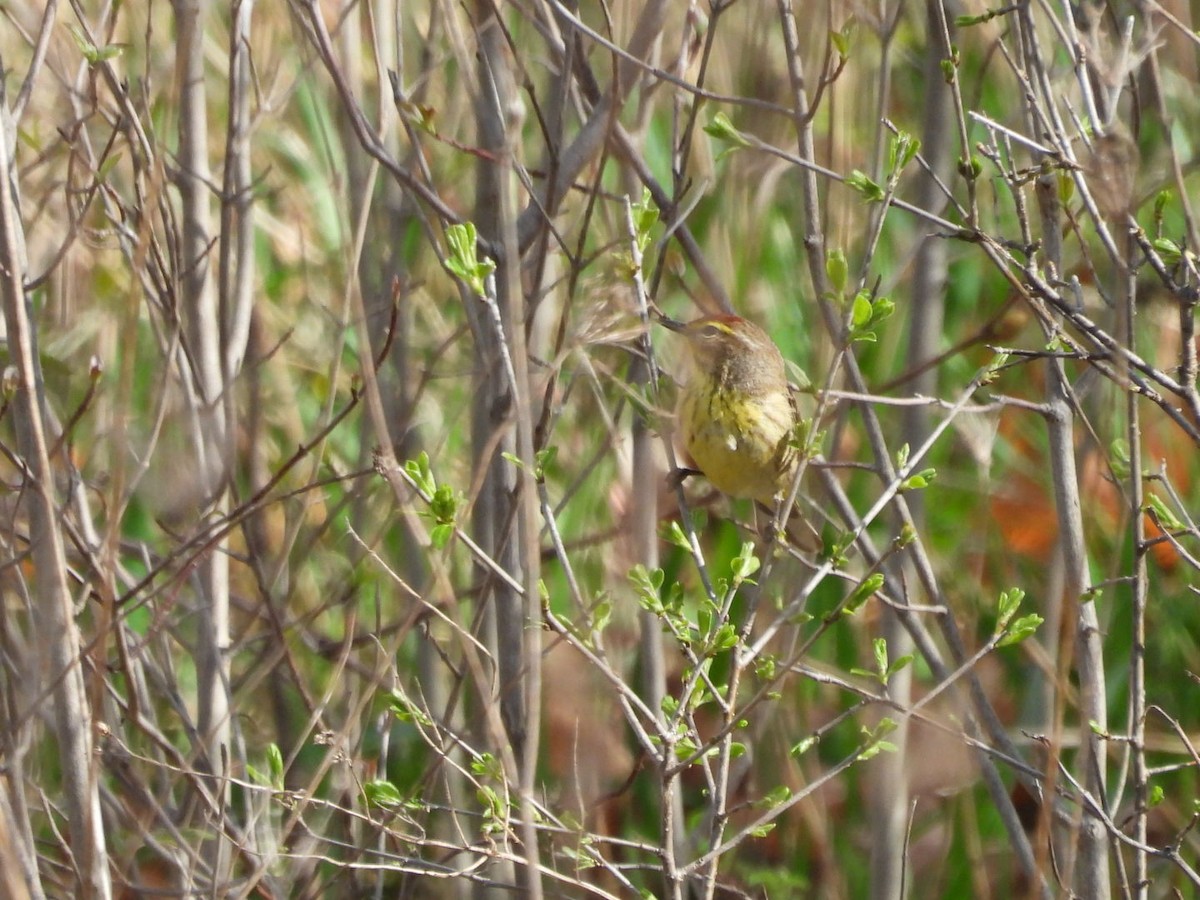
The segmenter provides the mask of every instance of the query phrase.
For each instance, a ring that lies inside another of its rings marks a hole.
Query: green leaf
[[[375,780],[367,782],[363,785],[364,793],[369,803],[376,806],[387,808],[393,808],[403,805],[404,799],[398,788],[388,780]]]
[[[994,633],[998,635],[1003,634],[996,644],[998,648],[1018,643],[1031,636],[1044,621],[1042,617],[1036,614],[1031,614],[1012,621],[1026,593],[1018,587],[1000,593],[997,625]]]
[[[535,456],[534,477],[539,484],[545,482],[546,470],[552,466],[556,459],[558,450],[558,446],[550,446],[536,452]]]
[[[1156,238],[1151,243],[1154,248],[1162,258],[1164,263],[1170,266],[1177,265],[1182,258],[1183,252],[1180,246],[1174,241],[1167,238]]]
[[[742,544],[741,555],[734,557],[731,563],[731,569],[733,580],[735,585],[748,581],[761,567],[761,562],[754,554],[754,547],[752,543],[747,542]]]
[[[1045,620],[1039,614],[1030,614],[1015,620],[1006,634],[997,643],[998,648],[1004,647],[1021,642],[1035,633],[1037,629]]]
[[[477,786],[476,797],[482,807],[485,821],[484,833],[496,833],[503,829],[503,821],[505,817],[507,805],[501,793],[488,785]]]
[[[591,613],[591,631],[598,633],[602,633],[610,622],[613,610],[613,604],[610,598],[605,597],[597,602],[594,606]]]
[[[668,543],[690,552],[691,545],[679,522],[674,520],[670,520],[661,527],[659,534],[662,539]]]
[[[906,655],[889,664],[887,643],[884,638],[877,638],[873,642],[876,670],[872,671],[856,668],[851,668],[851,674],[876,681],[885,686],[892,675],[911,664],[914,657],[910,655]]]
[[[1147,799],[1148,806],[1152,808],[1162,803],[1165,798],[1165,791],[1161,785],[1155,784],[1151,786],[1149,795]]]
[[[900,173],[913,159],[920,151],[921,143],[919,139],[905,131],[901,131],[891,137],[889,144],[889,170],[894,177]]]
[[[842,615],[849,616],[859,611],[871,596],[875,594],[884,583],[885,579],[883,573],[873,573],[857,586],[843,606]]]
[[[888,667],[888,652],[886,639],[882,638],[876,638],[873,642],[873,649],[877,670],[880,675],[886,672]]]
[[[445,263],[447,270],[465,282],[475,294],[482,297],[486,295],[486,279],[496,267],[495,262],[487,258],[479,259],[477,233],[473,223],[467,222],[449,226],[446,230],[446,236],[449,249]]]
[[[872,305],[869,294],[865,291],[859,291],[853,301],[851,317],[851,326],[856,331],[866,327],[870,323],[872,316]]]
[[[454,524],[461,497],[456,494],[452,487],[443,484],[438,486],[430,500],[430,514],[438,524]]]
[[[734,127],[726,114],[718,111],[704,128],[705,133],[712,137],[729,142],[739,147],[751,147],[752,143],[748,140]]]
[[[886,195],[883,187],[873,180],[865,173],[860,170],[855,169],[846,177],[845,182],[849,187],[857,192],[869,202],[881,202]]]
[[[123,48],[118,45],[107,45],[100,47],[91,43],[79,28],[72,24],[68,28],[79,50],[90,66],[115,58],[122,53]]]
[[[928,468],[907,478],[900,484],[900,491],[903,492],[925,489],[936,477],[936,469],[932,468]]]
[[[488,778],[497,782],[503,781],[504,777],[503,767],[499,759],[490,752],[481,752],[471,759],[470,767],[473,773],[481,778]]]
[[[660,590],[665,580],[665,574],[661,569],[647,570],[642,564],[636,564],[631,571],[630,577],[634,582],[636,586],[646,586],[656,593]]]
[[[848,278],[848,265],[844,252],[839,248],[834,248],[826,256],[826,273],[835,292],[840,295],[845,291]]]
[[[774,679],[777,671],[777,661],[774,655],[765,653],[754,660],[754,669],[756,677],[764,681],[769,681]]]
[[[675,615],[680,615],[682,611],[684,601],[682,585],[678,582],[673,582],[667,590],[664,599],[664,606]]]
[[[433,548],[439,550],[444,549],[449,543],[454,534],[454,525],[444,523],[432,526],[430,530],[430,541]]]
[[[409,100],[402,99],[396,104],[399,113],[404,120],[436,137],[437,132],[435,123],[436,113],[436,108]]]
[[[694,741],[685,737],[677,741],[674,748],[675,755],[677,760],[684,760],[696,754],[698,748]]]
[[[1172,200],[1172,193],[1165,189],[1158,192],[1155,198],[1153,210],[1153,218],[1160,229],[1167,204]]]
[[[842,570],[849,562],[849,558],[846,552],[847,547],[852,543],[851,535],[843,534],[834,539],[830,546],[828,560],[835,570]]]
[[[761,838],[767,836],[770,832],[774,830],[777,824],[772,822],[763,824],[750,829],[749,833],[752,837]]]
[[[862,761],[870,760],[882,752],[895,752],[898,748],[894,743],[884,740],[880,740],[868,746],[860,755],[859,759]]]
[[[639,564],[633,567],[628,576],[634,587],[636,597],[642,608],[655,615],[662,615],[666,610],[660,595],[665,576],[661,569],[647,570],[643,565]]]
[[[447,228],[446,236],[449,246],[452,260],[474,262],[476,255],[476,247],[477,231],[473,223],[466,222],[459,224],[454,224]]]
[[[799,757],[818,744],[818,738],[815,736],[810,736],[795,744],[789,751],[789,755],[795,757]]]
[[[895,310],[895,304],[890,298],[884,297],[878,297],[872,304],[872,314],[870,324],[874,326],[880,324],[894,314]]]
[[[1001,593],[998,603],[998,617],[996,633],[1004,630],[1017,611],[1025,596],[1025,592],[1019,588],[1012,588]]]
[[[267,746],[267,759],[272,785],[277,788],[282,789],[284,785],[284,763],[283,756],[279,747],[276,743],[272,742]]]
[[[813,393],[814,389],[811,379],[803,368],[790,360],[785,360],[785,365],[789,376],[799,393]]]
[[[792,797],[792,791],[787,785],[778,785],[761,798],[754,802],[754,806],[761,808],[769,809],[774,808],[784,803]]]
[[[1065,205],[1069,203],[1074,195],[1075,187],[1074,179],[1064,172],[1059,172],[1057,180],[1058,194],[1060,202]]]
[[[640,200],[632,206],[633,217],[636,233],[640,236],[648,236],[652,228],[659,221],[660,211],[654,201],[649,189],[644,187]]]
[[[578,846],[574,847],[561,844],[555,849],[580,870],[590,869],[599,865],[600,861],[593,850],[588,846],[590,840],[586,835]],[[571,827],[578,827],[576,824]]]
[[[432,719],[418,706],[412,701],[401,688],[393,688],[389,695],[389,708],[399,721],[415,723],[427,727],[433,724]]]
[[[830,41],[835,50],[842,59],[848,58],[849,54],[849,38],[847,33],[844,31],[830,31]]]
[[[984,386],[992,384],[999,376],[1003,368],[1007,365],[1010,355],[1008,352],[999,352],[994,355],[987,367],[985,374],[980,381],[980,385]]]
[[[1110,444],[1109,464],[1114,476],[1119,479],[1127,478],[1130,473],[1130,461],[1128,444],[1123,438],[1116,438]]]
[[[436,492],[437,485],[430,469],[428,454],[422,450],[415,460],[409,460],[404,463],[404,469],[422,493],[431,496]]]
[[[1175,514],[1160,497],[1154,494],[1148,494],[1145,499],[1144,510],[1152,511],[1160,527],[1165,530],[1171,532],[1183,531],[1185,527]]]
[[[789,439],[789,443],[800,451],[804,457],[809,458],[818,453],[825,437],[825,431],[815,428],[815,423],[811,417],[805,417],[798,420]]]
[[[738,641],[738,636],[737,631],[731,623],[725,623],[717,629],[710,643],[712,652],[721,652],[729,649],[737,645]]]
[[[883,739],[897,728],[896,724],[892,719],[884,717],[873,730],[865,726],[859,730],[863,737],[862,748],[859,759],[863,761],[868,760],[882,752],[893,752],[897,749],[895,745]]]

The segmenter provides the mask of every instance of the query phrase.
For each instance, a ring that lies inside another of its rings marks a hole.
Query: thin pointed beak
[[[677,332],[682,332],[686,329],[686,324],[661,314],[658,318],[659,323],[668,329]]]

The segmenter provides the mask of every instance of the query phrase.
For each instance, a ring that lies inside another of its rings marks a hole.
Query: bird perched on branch
[[[677,414],[684,447],[698,469],[721,492],[735,498],[750,498],[771,510],[790,490],[799,462],[799,453],[793,442],[798,416],[788,383],[784,360],[777,346],[762,328],[746,319],[731,315],[714,315],[684,323],[662,316],[661,324],[685,338],[691,371],[680,397]],[[789,523],[788,532],[802,549],[819,549],[821,540],[803,519]]]

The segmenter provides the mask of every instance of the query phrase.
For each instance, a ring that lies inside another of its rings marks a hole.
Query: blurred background
[[[1200,405],[1195,386],[1197,45],[1194,3],[1081,4],[649,2],[176,2],[6,4],[0,12],[7,170],[3,258],[7,338],[0,424],[3,584],[0,842],[11,896],[460,897],[841,897],[1188,896],[1195,891],[1200,616],[1195,508]],[[765,511],[668,474],[684,461],[671,429],[683,347],[654,321],[659,311],[678,319],[732,312],[763,325],[792,365],[804,462],[798,503],[825,545],[813,554],[770,539]]]

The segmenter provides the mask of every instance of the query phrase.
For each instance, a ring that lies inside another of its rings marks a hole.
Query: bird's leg
[[[778,541],[782,543],[789,543],[797,549],[807,553],[817,554],[823,551],[825,545],[820,535],[798,509],[798,505],[794,507],[780,530],[775,527],[775,514],[773,510],[760,502],[756,502],[756,507],[760,515],[765,517],[767,523],[763,533],[768,545],[773,545]]]
[[[687,478],[693,475],[698,475],[703,474],[700,470],[686,467],[676,467],[667,474],[667,486],[673,489],[680,487]]]
[[[780,540],[781,534],[775,523],[775,515],[773,510],[765,504],[755,501],[756,517],[764,523],[761,532],[766,545],[770,547]]]

